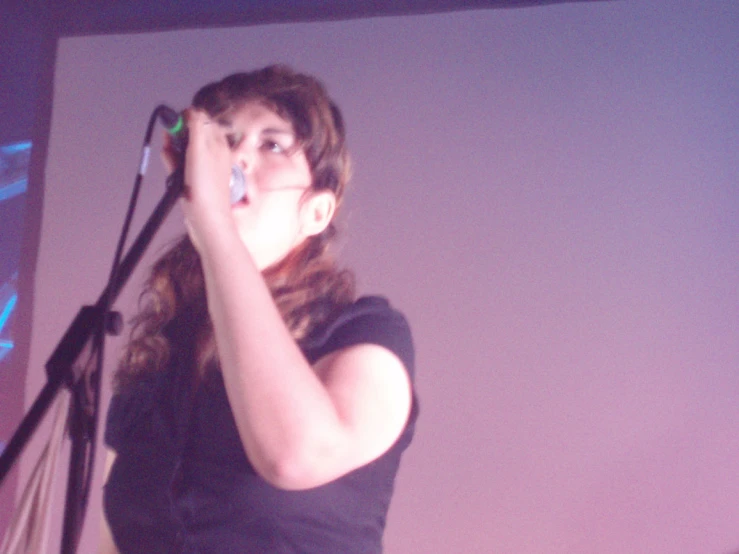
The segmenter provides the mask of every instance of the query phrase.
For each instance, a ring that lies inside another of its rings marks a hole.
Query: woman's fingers
[[[210,118],[207,113],[201,110],[190,109],[186,113],[186,119],[188,124],[189,142],[185,162],[185,183],[190,189],[191,194],[205,198],[210,202],[218,202],[221,197],[225,203],[228,199],[228,185],[230,177],[230,163],[231,153],[226,140],[223,128]]]
[[[224,225],[230,227],[234,225],[229,192],[232,153],[226,138],[226,129],[216,121],[212,120],[205,111],[190,108],[185,113],[189,138],[184,162],[184,176],[185,192],[182,206],[188,233],[197,250],[201,253],[208,243],[208,237],[217,235],[216,230],[222,229]]]
[[[174,172],[178,165],[181,155],[175,148],[171,136],[168,132],[165,132],[163,146],[161,153],[161,157],[167,171],[167,174]]]

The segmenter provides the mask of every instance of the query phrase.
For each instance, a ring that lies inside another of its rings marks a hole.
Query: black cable
[[[79,426],[71,431],[79,433],[77,448],[83,448],[87,451],[80,468],[71,467],[76,461],[73,455],[70,464],[70,483],[68,484],[61,550],[62,554],[74,554],[78,545],[84,517],[88,504],[94,470],[95,455],[97,448],[97,433],[104,359],[104,347],[105,337],[114,316],[110,311],[118,289],[118,282],[122,255],[128,236],[138,200],[144,175],[147,169],[151,150],[150,146],[153,130],[165,107],[160,105],[152,113],[148,122],[143,143],[141,159],[138,172],[136,176],[123,226],[116,249],[107,285],[96,307],[97,325],[92,340],[92,350],[89,360],[95,355],[95,371],[90,371],[86,362],[82,377],[72,388],[72,410],[79,410],[78,421],[70,421],[70,427]],[[72,476],[75,471],[82,484],[79,490],[71,484],[76,483],[76,478]]]

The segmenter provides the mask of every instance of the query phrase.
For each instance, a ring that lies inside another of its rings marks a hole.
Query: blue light
[[[28,180],[24,178],[20,180],[6,186],[0,186],[0,202],[4,201],[21,194],[25,193],[27,189]]]
[[[32,143],[31,141],[24,141],[11,144],[0,145],[0,202],[4,201],[24,193],[27,191],[28,183],[28,172]]]
[[[17,293],[14,293],[9,299],[5,306],[0,314],[0,331],[1,333],[14,308],[17,302]],[[12,341],[9,346],[12,348]],[[0,346],[4,345],[0,341]]]
[[[13,341],[5,340],[0,340],[0,361],[2,361],[5,356],[13,349],[14,345]]]
[[[25,141],[6,145],[0,146],[0,152],[4,154],[15,154],[22,151],[31,149],[32,143],[31,141]]]

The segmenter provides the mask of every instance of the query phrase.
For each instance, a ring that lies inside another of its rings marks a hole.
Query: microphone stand
[[[120,264],[114,264],[112,277],[95,305],[82,307],[72,322],[46,364],[47,381],[0,457],[0,483],[2,483],[53,401],[63,383],[72,389],[73,398],[70,407],[70,436],[72,443],[62,546],[62,554],[74,554],[77,544],[82,521],[78,510],[80,502],[86,504],[87,494],[79,495],[79,484],[92,475],[93,467],[84,468],[85,453],[90,453],[90,443],[94,442],[98,415],[100,372],[87,376],[89,382],[85,382],[85,368],[80,368],[77,361],[92,338],[92,348],[101,351],[105,333],[115,333],[122,327],[120,314],[110,312],[110,307],[133,272],[154,236],[180,196],[183,189],[183,170],[179,168],[167,178],[166,191]],[[93,385],[94,398],[89,399],[88,385]]]

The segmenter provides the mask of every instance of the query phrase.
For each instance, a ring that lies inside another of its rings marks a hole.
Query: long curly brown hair
[[[204,109],[214,118],[254,101],[262,103],[292,124],[298,143],[305,153],[312,174],[312,191],[331,190],[339,208],[350,176],[350,162],[346,144],[344,123],[339,109],[329,97],[322,83],[311,76],[295,72],[286,66],[276,65],[251,72],[234,74],[200,89],[194,97],[193,106]],[[155,262],[140,297],[139,312],[133,317],[131,335],[114,378],[114,387],[118,390],[135,381],[143,374],[164,369],[167,365],[173,347],[167,327],[187,320],[189,340],[195,347],[198,375],[202,376],[207,367],[217,367],[217,353],[207,306],[204,278],[199,257],[189,238],[185,234]],[[312,331],[332,318],[355,297],[353,274],[339,269],[327,249],[337,233],[333,221],[321,234],[308,238],[284,259],[262,273],[284,321],[298,343],[309,337]]]

